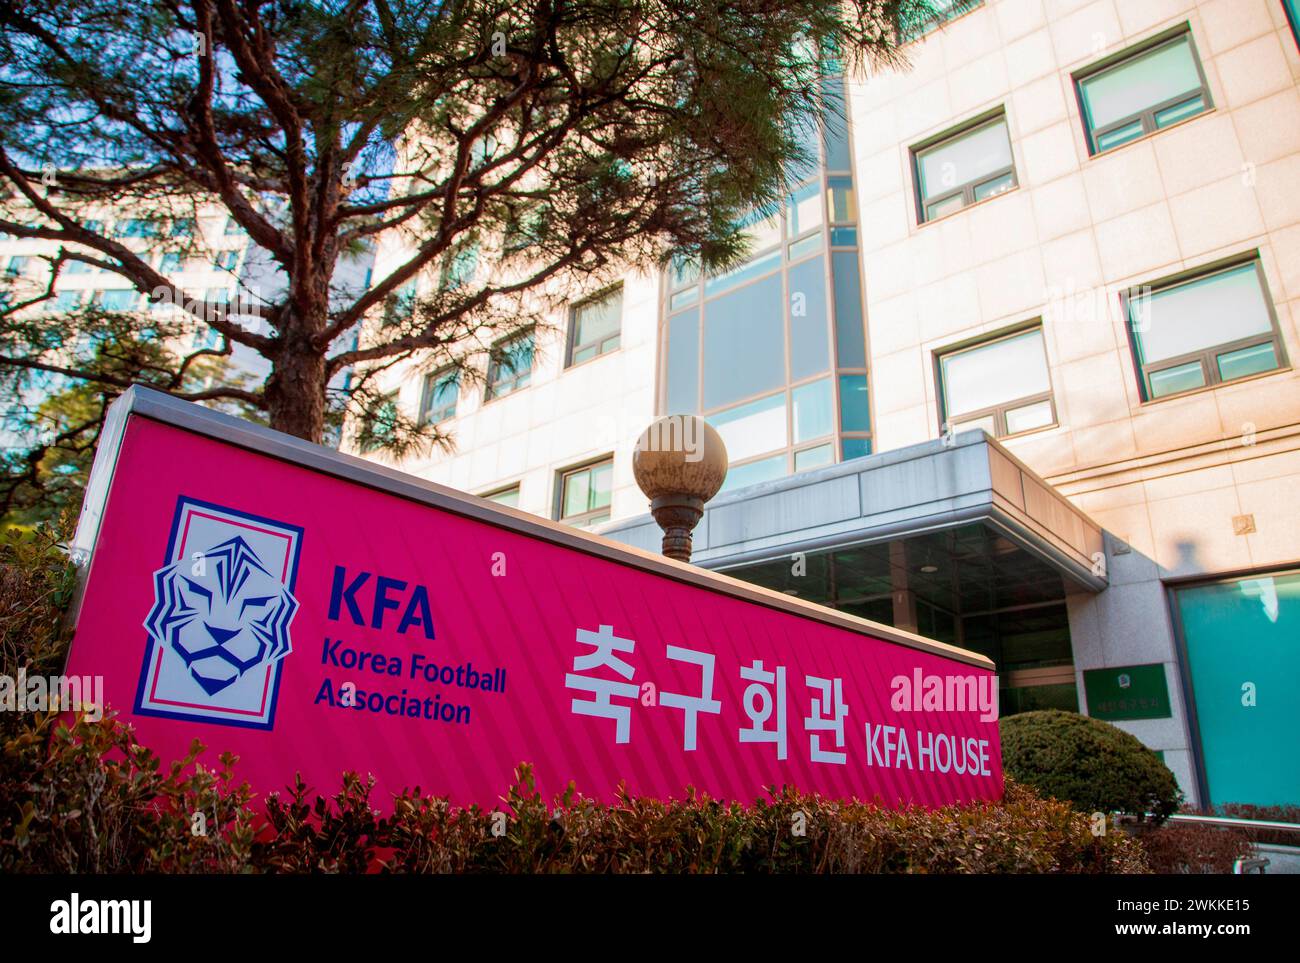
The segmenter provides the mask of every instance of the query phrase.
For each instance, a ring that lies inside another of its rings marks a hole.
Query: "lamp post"
[[[653,422],[638,439],[633,456],[633,472],[639,487],[650,500],[651,513],[663,531],[662,551],[665,556],[682,561],[690,561],[693,531],[703,514],[704,504],[718,492],[726,476],[728,460],[725,445],[717,431],[700,417],[692,415],[668,415]]]

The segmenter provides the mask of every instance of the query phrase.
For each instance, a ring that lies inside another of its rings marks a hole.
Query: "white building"
[[[659,413],[700,412],[724,434],[732,461],[728,484],[697,529],[695,562],[990,654],[1000,666],[1004,712],[1056,706],[1110,718],[1160,752],[1193,802],[1300,803],[1300,418],[1300,331],[1300,15],[1295,0],[988,0],[952,5],[952,19],[909,46],[910,70],[847,79],[847,121],[825,130],[818,173],[794,187],[782,216],[751,228],[756,247],[748,264],[719,278],[628,276],[592,309],[593,291],[576,291],[523,378],[488,377],[488,390],[471,392],[395,369],[389,382],[403,406],[446,424],[459,449],[401,465],[416,474],[653,549],[659,538],[630,472],[633,439]]]

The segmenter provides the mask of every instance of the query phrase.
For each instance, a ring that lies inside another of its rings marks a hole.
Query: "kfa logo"
[[[144,623],[149,636],[135,703],[136,713],[264,729],[273,727],[282,661],[292,650],[289,627],[299,604],[293,596],[303,529],[181,496],[178,501],[164,566],[153,573],[155,602]]]

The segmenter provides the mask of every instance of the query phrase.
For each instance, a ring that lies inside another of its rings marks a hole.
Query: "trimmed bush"
[[[40,730],[5,742],[0,780],[0,872],[151,873],[155,872],[644,873],[1127,873],[1148,871],[1142,848],[1124,832],[1093,837],[1088,817],[1012,783],[1002,802],[897,811],[781,790],[747,807],[696,795],[670,801],[624,796],[611,805],[568,792],[549,800],[535,790],[529,766],[520,766],[500,814],[411,791],[392,799],[390,815],[380,815],[370,782],[345,773],[340,791],[327,798],[300,784],[254,808],[247,786],[235,783],[230,756],[212,773],[196,763],[200,750],[164,769],[155,755],[137,745],[129,727],[105,720],[59,729],[49,741]]]
[[[1253,855],[1254,849],[1244,832],[1234,829],[1194,824],[1172,824],[1140,827],[1135,832],[1135,836],[1140,842],[1153,872],[1164,874],[1230,874],[1237,859]]]
[[[1061,710],[1041,710],[1009,716],[1000,720],[1004,772],[1043,795],[1069,802],[1079,812],[1129,813],[1141,816],[1151,813],[1159,823],[1176,811],[1183,798],[1173,775],[1156,754],[1133,736],[1104,721]]]

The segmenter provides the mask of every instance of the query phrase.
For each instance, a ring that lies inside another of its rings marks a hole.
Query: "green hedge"
[[[1174,776],[1155,753],[1131,735],[1104,721],[1060,710],[1041,710],[1004,717],[1000,723],[1004,772],[1042,794],[1068,802],[1081,812],[1152,814],[1161,822],[1178,809],[1182,798]]]
[[[302,786],[270,799],[260,815],[246,786],[235,781],[233,759],[225,756],[214,772],[203,768],[198,745],[190,757],[167,766],[135,742],[130,729],[111,720],[48,732],[49,718],[4,742],[0,780],[0,872],[148,873],[153,872],[772,873],[1125,873],[1148,870],[1140,844],[1122,832],[1093,837],[1088,817],[1012,783],[1002,802],[897,811],[869,804],[831,800],[784,790],[745,807],[696,795],[671,801],[624,796],[614,804],[602,804],[569,791],[556,800],[536,792],[528,766],[521,766],[505,795],[507,815],[450,805],[442,799],[412,791],[392,800],[391,815],[379,816],[370,783],[345,773],[340,790],[327,799]],[[196,813],[201,813],[206,835],[196,835]]]

